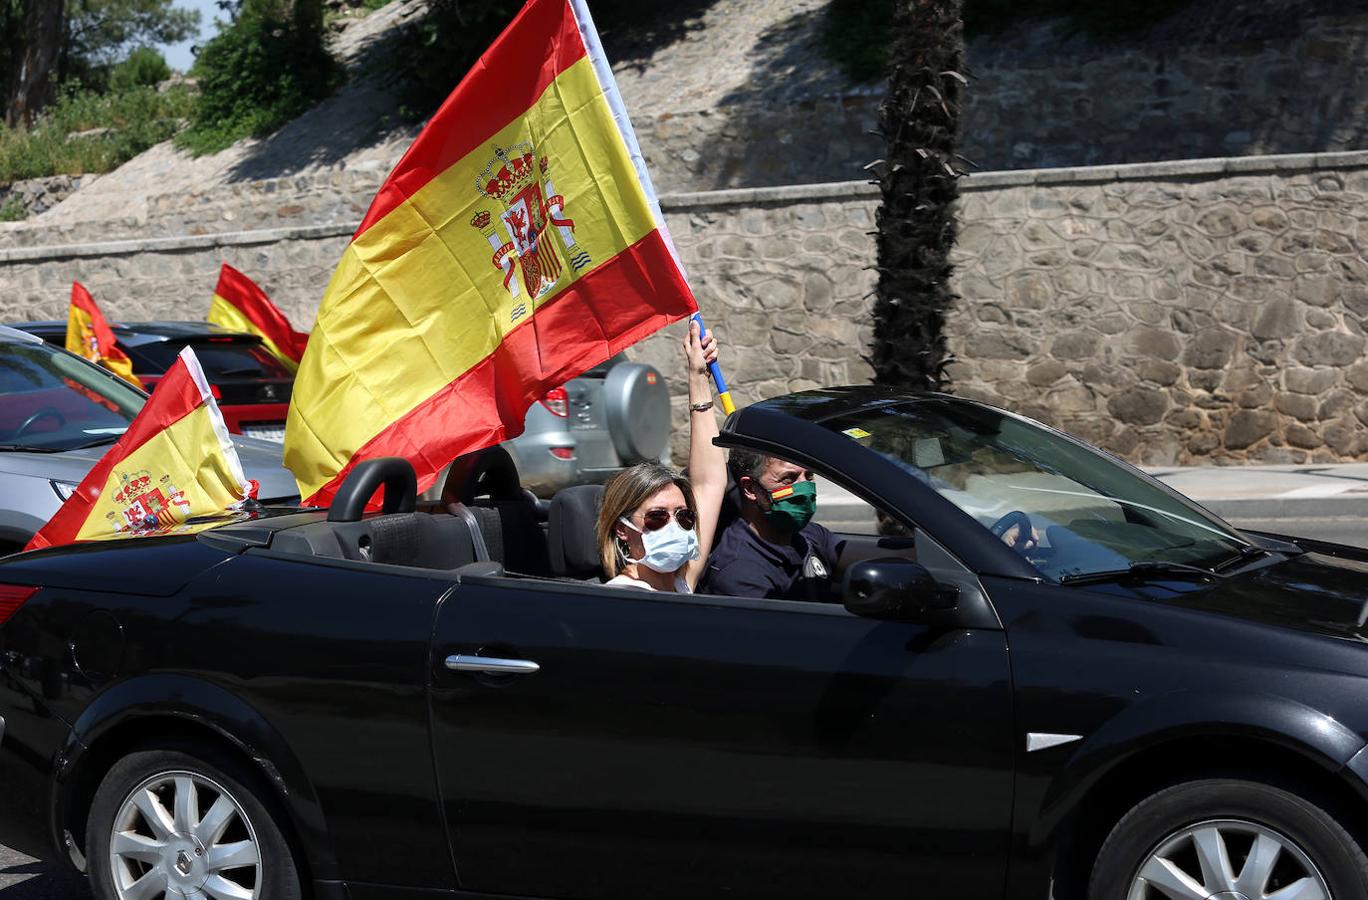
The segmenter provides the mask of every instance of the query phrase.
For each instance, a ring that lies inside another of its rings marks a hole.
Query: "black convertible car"
[[[649,593],[600,585],[592,529],[598,487],[566,488],[546,506],[524,495],[504,457],[489,453],[455,467],[455,512],[415,509],[412,471],[399,459],[358,466],[330,510],[263,510],[193,535],[84,544],[10,557],[0,565],[0,843],[86,870],[97,898],[689,898],[1094,898],[1098,900],[1358,900],[1368,895],[1368,625],[1368,551],[1238,531],[1136,470],[1054,430],[972,401],[863,387],[795,393],[733,413],[719,441],[804,462],[876,506],[888,535],[847,535],[831,603]],[[362,516],[366,499],[383,486],[385,512]]]

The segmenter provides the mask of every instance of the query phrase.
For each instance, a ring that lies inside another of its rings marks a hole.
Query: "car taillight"
[[[0,584],[0,625],[2,625],[17,611],[19,607],[38,591],[39,587],[16,585]]]
[[[211,383],[209,386],[212,397],[217,401],[222,399],[221,391],[217,385]]]
[[[568,394],[564,387],[558,387],[549,391],[540,401],[543,406],[554,415],[564,418],[568,416]]]
[[[570,460],[574,458],[574,448],[570,447],[551,447],[549,451],[553,457],[563,460]]]

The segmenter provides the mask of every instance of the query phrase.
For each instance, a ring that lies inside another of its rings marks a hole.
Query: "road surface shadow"
[[[82,877],[61,866],[30,860],[6,864],[15,856],[7,853],[0,860],[0,899],[5,900],[90,900],[91,896],[87,881]]]

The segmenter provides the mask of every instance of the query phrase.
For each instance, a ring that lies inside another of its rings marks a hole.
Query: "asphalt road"
[[[5,900],[90,900],[91,894],[84,879],[58,866],[42,863],[0,845],[0,899]]]

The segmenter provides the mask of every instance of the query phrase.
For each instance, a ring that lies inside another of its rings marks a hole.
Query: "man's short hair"
[[[758,482],[761,475],[768,462],[772,457],[754,450],[742,448],[734,448],[729,451],[728,465],[734,481],[739,484],[740,479],[747,476]]]

